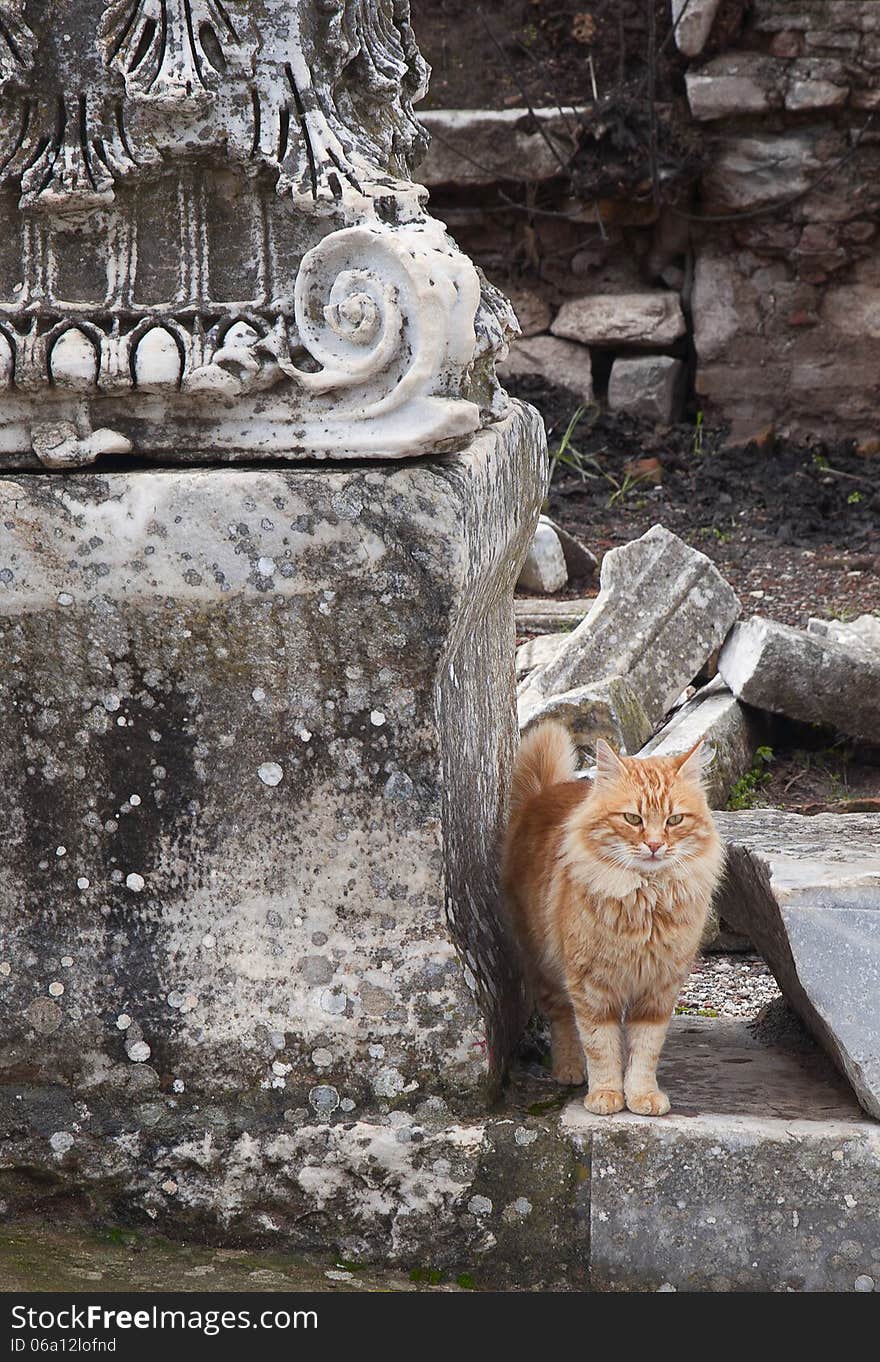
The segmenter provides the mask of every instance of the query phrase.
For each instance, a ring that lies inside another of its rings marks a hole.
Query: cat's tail
[[[547,720],[529,731],[524,737],[514,764],[511,787],[511,810],[516,808],[548,787],[575,778],[577,766],[576,749],[566,728],[556,720]]]

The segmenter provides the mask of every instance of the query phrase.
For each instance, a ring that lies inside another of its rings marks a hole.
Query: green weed
[[[766,769],[775,758],[771,747],[761,746],[756,749],[754,762],[750,770],[737,781],[730,793],[727,804],[728,810],[741,810],[754,808],[758,803],[762,787],[771,779],[771,773]]]
[[[692,453],[696,456],[701,456],[704,452],[704,445],[703,441],[704,429],[703,423],[704,419],[702,410],[698,410],[696,417],[692,447]]]

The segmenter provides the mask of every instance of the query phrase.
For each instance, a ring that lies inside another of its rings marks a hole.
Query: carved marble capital
[[[505,410],[493,367],[515,325],[510,311],[425,210],[425,191],[409,179],[409,165],[423,138],[411,108],[426,79],[403,0],[178,0],[84,0],[76,7],[50,0],[0,0],[0,206],[7,228],[0,243],[0,466],[72,465],[126,450],[165,460],[406,456],[468,433]]]

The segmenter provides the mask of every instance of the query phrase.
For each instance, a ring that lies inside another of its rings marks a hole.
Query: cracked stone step
[[[86,1107],[68,1087],[0,1086],[0,1145],[6,1207],[0,1243],[0,1279],[21,1289],[72,1289],[69,1267],[104,1273],[102,1289],[142,1288],[144,1266],[153,1262],[150,1230],[137,1233],[139,1252],[120,1255],[106,1238],[94,1249],[94,1215],[85,1228],[72,1209],[70,1187],[113,1209],[113,1223],[148,1223],[162,1236],[162,1261],[179,1269],[176,1289],[234,1289],[232,1263],[266,1268],[255,1249],[272,1247],[278,1288],[317,1284],[300,1273],[307,1254],[336,1255],[383,1272],[431,1267],[452,1281],[466,1267],[479,1287],[622,1290],[866,1290],[879,1281],[876,1226],[880,1220],[880,1129],[864,1115],[829,1061],[798,1029],[784,1042],[767,1028],[689,1017],[673,1019],[659,1074],[674,1106],[666,1118],[592,1117],[583,1110],[583,1091],[562,1089],[539,1067],[514,1072],[503,1106],[489,1115],[456,1116],[439,1098],[416,1100],[412,1110],[359,1110],[323,1118],[256,1099],[218,1094],[208,1110],[155,1088],[138,1092],[106,1086]],[[189,1247],[204,1242],[235,1246],[233,1255]],[[297,1254],[298,1270],[288,1272],[283,1254]],[[29,1243],[35,1208],[41,1224]]]

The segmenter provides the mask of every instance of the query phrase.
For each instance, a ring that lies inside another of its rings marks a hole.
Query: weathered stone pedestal
[[[460,451],[419,463],[365,466],[112,472],[0,477],[3,741],[0,745],[5,821],[0,882],[0,1063],[5,1081],[39,1079],[84,1089],[159,1086],[167,1092],[280,1089],[288,1103],[325,1115],[418,1092],[462,1102],[495,1080],[522,1019],[520,982],[495,899],[495,851],[514,740],[512,589],[539,510],[544,434],[532,409],[514,406],[506,420],[470,438]]]
[[[403,0],[275,0],[234,7],[31,0],[0,7],[0,209],[0,613],[0,776],[5,794],[0,869],[0,1206],[18,1216],[50,1185],[100,1219],[111,1201],[126,1219],[170,1217],[198,1233],[233,1234],[276,1166],[281,1194],[258,1195],[257,1234],[306,1226],[309,1243],[329,1244],[328,1208],[342,1191],[349,1225],[419,1211],[421,1234],[466,1183],[455,1149],[480,1145],[463,1121],[493,1094],[525,1016],[521,976],[497,897],[496,858],[515,738],[513,589],[537,520],[546,471],[544,432],[536,413],[508,400],[494,373],[518,327],[509,306],[426,211],[427,192],[410,178],[425,139],[411,109],[427,80]],[[363,1167],[395,1161],[397,1118],[422,1104],[440,1130],[427,1181],[417,1159],[400,1159],[394,1190],[365,1190]]]

